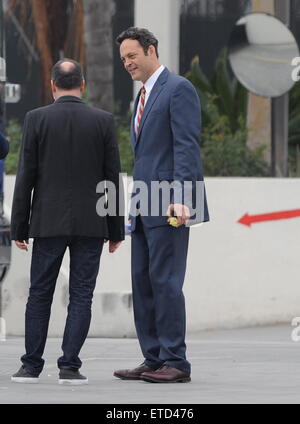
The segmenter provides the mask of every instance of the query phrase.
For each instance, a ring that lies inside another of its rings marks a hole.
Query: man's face
[[[125,39],[120,46],[120,56],[126,70],[131,74],[132,80],[145,82],[151,76],[153,65],[153,51],[154,47],[150,46],[148,50],[148,55],[146,55],[140,43],[137,40]]]

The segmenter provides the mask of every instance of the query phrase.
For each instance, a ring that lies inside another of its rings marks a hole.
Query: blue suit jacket
[[[186,78],[173,74],[166,68],[160,75],[151,92],[145,107],[140,124],[138,135],[135,134],[134,123],[139,97],[136,98],[131,125],[131,139],[135,160],[133,175],[135,186],[139,187],[138,180],[148,187],[148,212],[151,213],[151,205],[158,200],[158,196],[151,196],[151,181],[165,181],[172,182],[176,181],[170,202],[181,203],[177,192],[185,181],[190,182],[187,188],[188,195],[182,200],[189,206],[195,206],[195,198],[197,191],[201,198],[202,206],[202,212],[191,224],[208,221],[209,217],[204,185],[199,143],[199,139],[201,127],[201,114],[199,97],[193,85]],[[150,227],[167,225],[166,209],[160,207],[159,216],[142,216],[143,224]],[[135,230],[135,219],[132,212],[136,208],[134,200],[131,207],[132,230]],[[133,200],[138,198],[133,195]],[[196,181],[200,182],[197,187]]]

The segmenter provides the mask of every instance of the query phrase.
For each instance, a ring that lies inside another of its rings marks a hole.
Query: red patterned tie
[[[146,91],[144,85],[141,89],[140,98],[140,105],[138,113],[136,129],[136,134],[138,134],[139,127],[141,120],[144,109],[145,103],[145,97]]]

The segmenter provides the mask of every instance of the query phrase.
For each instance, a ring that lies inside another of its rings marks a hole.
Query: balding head
[[[83,79],[83,75],[81,67],[79,63],[71,59],[66,58],[59,61],[53,66],[52,71],[52,80],[55,84],[57,88],[64,90],[71,90],[78,89],[81,87]]]
[[[63,72],[68,73],[73,72],[75,68],[75,64],[73,62],[67,61],[65,61],[60,64],[60,68]]]

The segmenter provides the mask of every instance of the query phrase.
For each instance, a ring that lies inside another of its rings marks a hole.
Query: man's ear
[[[148,55],[152,56],[155,55],[156,57],[156,51],[154,46],[152,45],[150,45],[148,49]]]
[[[80,92],[83,92],[85,89],[86,85],[85,80],[82,80],[81,87],[80,88]]]
[[[54,94],[57,90],[55,83],[52,79],[51,82],[51,89]]]

